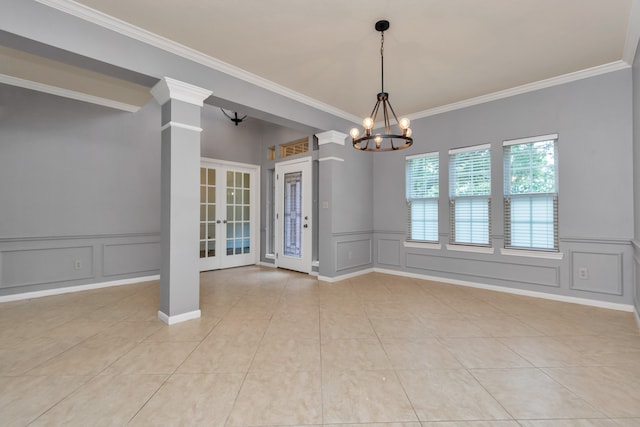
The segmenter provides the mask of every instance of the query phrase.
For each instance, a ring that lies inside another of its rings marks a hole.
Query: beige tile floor
[[[153,282],[0,304],[0,426],[71,426],[279,426],[324,425],[360,427],[372,423],[379,427],[559,427],[640,426],[640,335],[633,314],[380,274],[370,274],[337,283],[320,282],[306,275],[254,266],[206,273],[201,276],[201,318],[169,327],[156,320],[160,284]]]

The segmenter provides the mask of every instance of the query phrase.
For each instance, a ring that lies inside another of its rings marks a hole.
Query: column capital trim
[[[344,162],[344,159],[339,157],[333,156],[329,156],[327,157],[323,157],[318,159],[319,162],[330,161],[335,161]]]
[[[344,142],[348,135],[334,130],[328,131],[316,134],[318,141],[318,145],[322,145],[332,143],[340,145],[344,145]]]
[[[151,90],[152,95],[160,105],[163,105],[170,100],[177,100],[200,106],[202,108],[204,100],[212,94],[212,91],[208,90],[180,81],[167,77],[163,77]]]
[[[171,127],[179,128],[198,132],[202,132],[204,130],[200,127],[194,126],[181,123],[173,121],[170,121],[162,126],[160,130],[163,131]]]

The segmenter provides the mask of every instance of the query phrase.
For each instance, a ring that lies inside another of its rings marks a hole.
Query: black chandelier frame
[[[358,138],[359,132],[357,128],[351,129],[352,143],[353,147],[358,150],[379,152],[388,151],[393,151],[410,147],[413,143],[408,119],[399,120],[389,100],[389,95],[384,89],[384,32],[389,29],[389,21],[385,20],[381,20],[375,23],[375,29],[381,33],[381,46],[380,50],[381,64],[381,91],[377,95],[377,100],[370,116],[363,121],[364,134]],[[383,116],[383,133],[373,133],[373,129],[377,116],[380,111]],[[391,118],[393,118],[400,129],[401,133],[392,133],[391,126]],[[389,141],[389,146],[382,146],[385,141]],[[398,145],[393,141],[397,139]],[[369,144],[373,141],[373,145]]]

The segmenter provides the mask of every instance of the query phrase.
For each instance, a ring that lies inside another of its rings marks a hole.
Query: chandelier
[[[388,20],[381,20],[375,23],[375,29],[381,33],[381,46],[380,50],[381,64],[381,91],[377,95],[377,100],[370,116],[365,118],[362,123],[363,127],[363,135],[360,137],[360,130],[356,128],[351,129],[350,134],[354,148],[359,150],[379,152],[384,151],[391,151],[410,147],[413,143],[412,132],[410,128],[410,120],[407,118],[398,119],[389,101],[389,94],[384,91],[384,31],[388,30],[390,25]],[[372,133],[377,116],[380,111],[383,117],[383,133],[372,134]],[[396,133],[392,133],[391,122],[392,117],[399,129]],[[371,140],[375,143],[370,145]]]

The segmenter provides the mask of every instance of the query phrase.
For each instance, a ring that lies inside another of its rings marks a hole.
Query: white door
[[[276,176],[276,266],[282,268],[308,273],[311,273],[312,251],[312,197],[311,174],[311,157],[278,163],[275,168]]]
[[[257,240],[257,208],[258,204],[257,185],[258,167],[211,160],[201,160],[200,207],[200,271],[234,267],[253,264],[257,262],[259,247]]]

